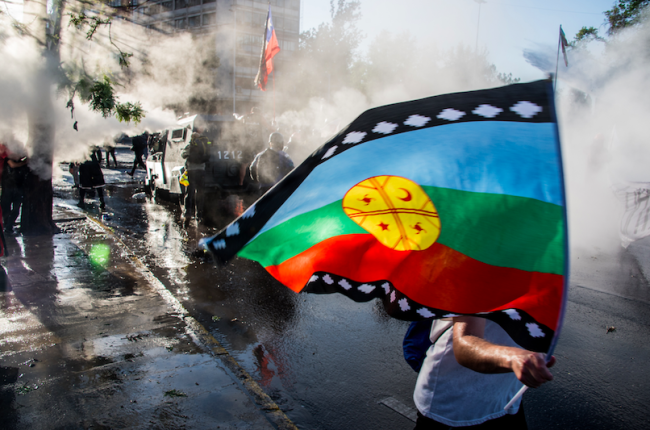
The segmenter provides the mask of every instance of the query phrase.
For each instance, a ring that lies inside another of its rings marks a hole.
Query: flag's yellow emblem
[[[435,206],[423,189],[416,183],[406,178],[395,176],[377,176],[365,180],[352,187],[343,198],[343,209],[347,216],[378,239],[383,245],[399,251],[424,250],[431,246],[437,239],[440,233],[440,221]]]

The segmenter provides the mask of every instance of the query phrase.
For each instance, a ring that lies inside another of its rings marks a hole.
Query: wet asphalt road
[[[166,292],[142,266],[134,265],[129,253],[103,227],[58,210],[54,214],[63,233],[52,236],[7,236],[7,252],[2,261],[10,282],[0,288],[0,426],[2,430],[24,429],[123,429],[127,428],[174,429],[270,429],[293,428],[258,391],[227,354],[206,335],[182,309],[162,294]]]
[[[408,324],[389,318],[378,303],[357,304],[342,296],[297,295],[278,283],[254,262],[238,259],[225,267],[217,268],[196,249],[197,239],[215,233],[217,228],[191,226],[186,233],[180,229],[178,208],[174,204],[131,198],[139,190],[135,184],[107,187],[109,217],[106,221],[199,322],[217,338],[301,429],[412,429],[414,423],[378,401],[391,396],[409,408],[416,375],[403,360],[400,342]],[[645,429],[650,421],[648,375],[650,316],[650,288],[637,258],[628,250],[613,249],[572,258],[572,281],[565,325],[556,353],[558,363],[553,370],[555,381],[524,396],[530,429]],[[57,204],[71,205],[70,191],[59,189]]]

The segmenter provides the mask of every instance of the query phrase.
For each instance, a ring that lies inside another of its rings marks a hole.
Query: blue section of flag
[[[268,19],[266,37],[266,41],[267,43],[271,40],[274,29],[272,21],[272,16],[270,7],[269,5],[268,15]]]
[[[386,137],[359,145],[333,157],[313,170],[298,189],[293,193],[267,222],[258,235],[287,220],[339,200],[350,188],[369,177],[383,175],[393,175],[405,177],[421,185],[484,193],[503,194],[531,198],[558,205],[563,205],[561,177],[556,144],[556,123],[523,123],[494,121],[451,124]]]

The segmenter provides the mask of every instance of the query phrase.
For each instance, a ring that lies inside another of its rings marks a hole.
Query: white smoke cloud
[[[186,33],[170,35],[147,31],[144,27],[114,18],[110,29],[101,25],[90,41],[86,39],[87,26],[79,30],[69,25],[69,12],[81,7],[79,3],[67,2],[70,7],[63,14],[60,49],[61,65],[73,79],[86,75],[100,80],[104,74],[112,79],[119,102],[140,102],[147,115],[140,124],[119,122],[115,117],[104,118],[81,101],[77,92],[74,98],[74,118],[66,105],[71,95],[59,85],[50,85],[54,76],[61,84],[65,78],[56,67],[48,69],[42,44],[35,38],[21,32],[21,28],[8,14],[0,14],[0,56],[3,60],[3,71],[0,75],[0,92],[3,101],[0,105],[0,139],[14,152],[24,150],[24,145],[28,144],[27,152],[32,155],[34,149],[30,143],[29,115],[39,111],[46,111],[54,125],[53,141],[50,145],[55,163],[63,161],[79,161],[86,157],[92,145],[101,145],[105,140],[121,134],[134,135],[146,130],[157,131],[176,122],[176,114],[171,110],[165,110],[162,106],[183,106],[191,95],[209,92],[213,88],[211,79],[198,79],[207,69],[201,67],[213,46]],[[50,167],[31,160],[29,166],[45,179],[51,174]],[[132,54],[129,68],[120,68],[118,61],[119,50]],[[43,109],[44,91],[51,89],[53,104],[52,109]],[[26,20],[38,20],[32,15],[26,14]],[[72,128],[76,120],[78,131]]]
[[[627,191],[650,187],[650,149],[646,119],[650,113],[650,106],[647,102],[650,85],[650,56],[646,48],[650,39],[650,27],[646,24],[621,32],[607,42],[591,41],[569,51],[569,68],[565,67],[560,57],[557,98],[560,128],[565,158],[571,239],[575,249],[611,248],[620,242],[621,221],[625,207],[622,199]],[[551,47],[536,47],[525,52],[525,56],[530,63],[544,71],[555,71],[556,51]]]

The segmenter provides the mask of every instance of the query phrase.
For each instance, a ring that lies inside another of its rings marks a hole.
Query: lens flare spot
[[[100,243],[92,245],[89,255],[92,264],[98,266],[106,266],[109,262],[111,250],[110,246],[106,244]]]

